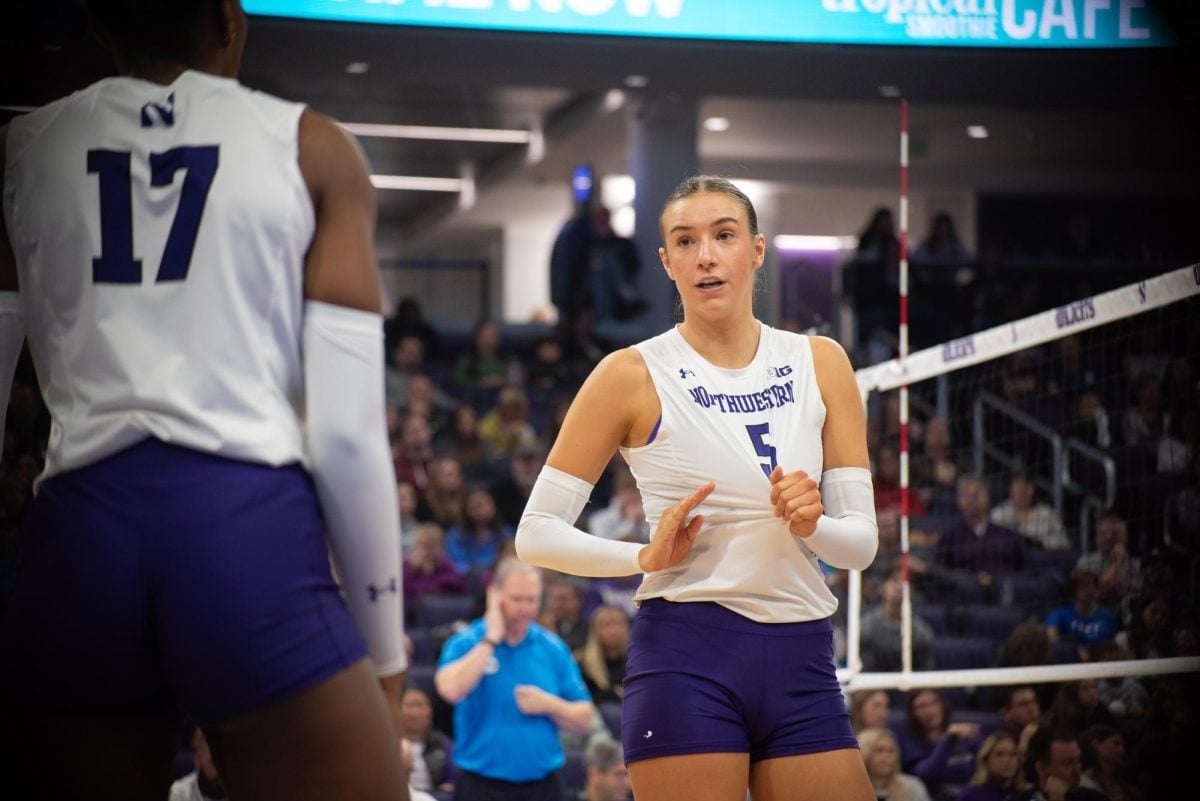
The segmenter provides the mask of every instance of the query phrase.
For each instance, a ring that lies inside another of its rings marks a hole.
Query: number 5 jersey
[[[723,369],[706,362],[675,329],[635,345],[647,364],[663,409],[659,424],[646,445],[621,451],[638,483],[651,531],[666,508],[711,479],[717,488],[695,512],[706,517],[688,559],[674,567],[647,575],[634,600],[661,597],[674,601],[713,601],[758,622],[795,622],[829,617],[836,609],[837,601],[826,586],[817,558],[773,513],[768,476],[777,464],[786,472],[803,470],[819,482],[823,465],[822,431],[826,411],[816,380],[809,338],[762,325],[758,349],[750,365],[738,370]]]
[[[11,122],[8,136],[3,204],[6,226],[17,260],[22,311],[31,354],[52,420],[44,477],[91,463],[148,437],[228,457],[276,465],[301,460],[304,446],[295,407],[303,393],[300,346],[304,257],[314,232],[314,209],[298,164],[298,126],[303,107],[246,89],[234,80],[188,71],[168,87],[133,78],[109,78]]]

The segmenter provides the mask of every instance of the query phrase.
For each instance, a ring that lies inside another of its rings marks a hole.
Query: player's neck
[[[711,321],[699,319],[687,319],[679,325],[678,331],[687,343],[706,360],[715,366],[727,369],[739,369],[751,364],[757,352],[762,331],[760,322],[750,314],[735,320]]]
[[[218,57],[199,59],[190,62],[181,60],[161,59],[137,59],[122,62],[119,66],[122,74],[126,76],[166,86],[173,84],[184,72],[191,70],[218,76],[225,75],[224,65]]]

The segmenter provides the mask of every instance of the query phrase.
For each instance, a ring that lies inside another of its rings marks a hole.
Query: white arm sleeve
[[[803,541],[821,560],[834,567],[841,569],[864,570],[873,560],[878,546],[878,532],[871,475],[868,469],[857,467],[843,467],[823,471],[819,492],[826,513],[819,518],[815,532]]]
[[[389,676],[404,670],[408,664],[403,639],[403,599],[399,561],[399,515],[395,492],[395,476],[388,446],[383,395],[382,320],[380,315],[309,300],[304,309],[303,343],[308,453],[334,556],[340,572],[349,609],[367,643],[378,676]]]
[[[0,292],[0,435],[3,431],[12,383],[24,338],[18,293],[13,291]]]
[[[518,557],[527,563],[575,575],[593,577],[612,577],[638,574],[642,572],[638,559],[642,544],[614,541],[595,536],[576,528],[574,524],[590,496],[593,486],[586,481],[546,465],[538,476],[519,524],[515,542]]]

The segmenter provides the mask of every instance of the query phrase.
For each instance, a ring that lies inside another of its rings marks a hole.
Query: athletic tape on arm
[[[869,470],[858,467],[843,467],[826,470],[821,474],[820,493],[825,513],[819,518],[815,532],[803,541],[821,560],[838,569],[864,570],[873,560],[878,546],[878,530],[875,511],[872,479]]]
[[[395,492],[395,477],[387,439],[383,383],[383,336],[381,315],[309,300],[305,305],[303,340],[308,452],[312,471],[349,608],[366,640],[377,674],[384,677],[406,669],[407,659],[403,641],[403,599],[399,559],[399,515]]]
[[[22,324],[19,299],[19,293],[12,291],[0,292],[0,431],[4,431],[4,424],[16,366],[20,356],[24,335]]]
[[[637,557],[642,547],[636,543],[608,540],[577,529],[574,524],[590,496],[593,486],[586,481],[546,465],[538,476],[518,527],[515,542],[518,557],[528,563],[575,575],[594,577],[614,577],[642,573]]]

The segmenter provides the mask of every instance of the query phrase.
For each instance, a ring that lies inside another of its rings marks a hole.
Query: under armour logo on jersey
[[[785,377],[793,372],[793,368],[789,365],[785,365],[780,367],[769,367],[767,371],[767,375],[774,377]]]
[[[140,115],[142,128],[159,127],[172,127],[174,123],[174,93],[172,92],[163,104],[149,102],[142,106]]]
[[[652,730],[647,730],[647,732],[643,735],[643,739],[650,739],[653,735],[653,734]]]
[[[690,376],[693,377],[696,375],[694,371],[681,368],[679,369],[680,379],[686,379]]]
[[[397,579],[393,578],[383,587],[378,587],[372,584],[366,587],[370,600],[373,602],[377,601],[380,596],[386,593],[397,594],[399,592]]]

